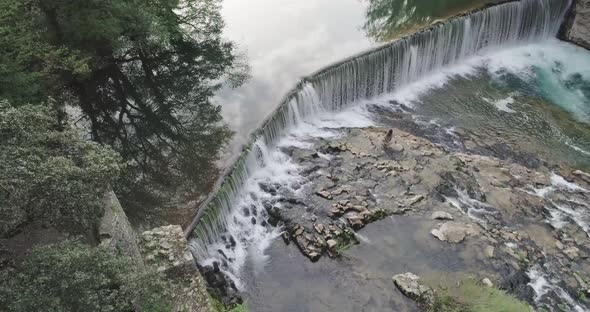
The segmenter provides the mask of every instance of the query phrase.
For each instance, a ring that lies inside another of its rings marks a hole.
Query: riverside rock
[[[431,288],[420,283],[420,277],[410,272],[405,273],[396,275],[392,277],[393,282],[402,293],[406,296],[416,301],[424,303],[431,303],[434,298],[434,293]]]
[[[454,243],[459,243],[463,241],[468,235],[473,235],[477,233],[477,232],[472,225],[454,222],[447,222],[442,225],[439,229],[432,229],[431,234],[440,240],[445,242]]]
[[[567,17],[562,35],[564,39],[577,44],[587,49],[590,49],[590,0],[575,0],[570,15]]]
[[[201,312],[213,312],[215,311],[212,305],[205,281],[199,272],[188,249],[188,243],[185,238],[182,229],[179,225],[170,225],[157,228],[141,233],[138,244],[145,265],[153,267],[159,272],[163,272],[171,284],[173,289],[171,290],[174,295],[174,311]],[[204,270],[204,275],[211,277],[215,275],[212,271]],[[213,282],[213,278],[208,280],[210,285],[220,286],[218,282]],[[240,301],[239,297],[235,297],[235,301]]]
[[[440,220],[452,220],[454,219],[452,215],[450,213],[442,211],[436,211],[432,213],[431,218],[431,219]]]

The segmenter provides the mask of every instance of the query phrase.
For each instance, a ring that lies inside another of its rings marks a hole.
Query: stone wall
[[[106,247],[115,254],[128,256],[141,269],[154,269],[164,274],[173,286],[172,292],[174,299],[174,311],[191,312],[214,312],[210,296],[207,290],[207,286],[195,265],[182,229],[180,225],[172,225],[155,228],[137,235],[128,220],[115,194],[111,192],[106,195],[105,212],[99,227],[99,234],[100,244]]]
[[[159,272],[163,272],[173,284],[173,292],[175,306],[174,311],[191,312],[215,312],[205,282],[196,267],[192,256],[188,248],[188,243],[184,236],[182,229],[179,225],[170,225],[153,229],[142,233],[139,238],[139,247],[144,261],[146,265],[156,268]]]
[[[573,0],[574,2],[571,12],[566,18],[560,37],[564,40],[572,42],[587,49],[590,49],[590,0]]]
[[[105,210],[99,226],[99,236],[100,244],[106,247],[116,254],[128,256],[137,265],[143,268],[143,263],[137,242],[137,238],[131,225],[114,192],[110,191],[105,198]]]

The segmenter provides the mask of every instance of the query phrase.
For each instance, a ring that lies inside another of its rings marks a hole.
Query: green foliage
[[[226,311],[229,312],[248,312],[249,310],[247,304],[243,303],[238,305]]]
[[[426,26],[437,19],[448,17],[462,12],[471,8],[482,6],[488,3],[498,2],[498,0],[439,0],[435,1],[429,0],[367,0],[369,4],[366,14],[366,21],[364,28],[368,35],[378,41],[386,41],[391,40],[402,33],[412,29]]]
[[[118,155],[110,148],[82,139],[78,133],[66,125],[58,125],[55,111],[48,107],[27,105],[17,108],[8,107],[0,103],[0,237],[8,235],[21,223],[29,221],[43,222],[73,233],[83,233],[95,226],[103,211],[103,199],[112,182],[116,179],[120,169],[120,160]]]
[[[210,297],[214,311],[219,312],[247,312],[249,311],[248,306],[246,303],[237,304],[232,307],[226,307],[215,295],[210,293]]]
[[[445,291],[439,291],[435,293],[435,299],[433,304],[427,308],[428,311],[437,312],[530,312],[529,306],[524,302],[522,302],[503,291],[496,288],[479,285],[475,280],[469,279],[461,282],[459,286],[450,288]]]
[[[233,53],[233,45],[220,37],[223,26],[219,0],[157,0],[153,1],[135,0],[90,1],[68,0],[0,0],[0,78],[0,97],[8,100],[14,106],[46,102],[50,97],[79,108],[90,127],[92,140],[112,146],[128,164],[120,183],[119,194],[124,206],[144,207],[146,202],[164,203],[179,194],[190,196],[208,190],[217,174],[215,163],[232,132],[222,123],[220,107],[212,104],[209,99],[225,80],[237,86],[247,77],[247,66],[237,60]]]
[[[115,257],[106,251],[99,248],[92,248],[74,241],[67,241],[60,244],[37,248],[16,272],[2,272],[3,283],[0,284],[0,310],[13,312],[46,311],[50,312],[65,311],[149,311],[158,312],[171,311],[171,297],[166,291],[168,286],[161,276],[155,273],[144,273],[132,271],[133,266],[124,258]]]

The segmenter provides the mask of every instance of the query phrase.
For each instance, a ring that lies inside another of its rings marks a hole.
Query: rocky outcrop
[[[574,0],[573,7],[568,17],[567,15],[561,34],[561,38],[574,43],[587,49],[590,49],[590,0]]]
[[[286,192],[279,184],[267,188],[269,193],[279,194],[283,199],[268,202],[267,209],[271,224],[284,223],[286,231],[283,236],[286,242],[294,242],[309,259],[316,261],[324,254],[335,257],[350,244],[357,243],[356,232],[383,218],[418,218],[423,226],[416,235],[422,240],[457,251],[457,256],[487,268],[490,279],[482,284],[493,284],[528,302],[533,302],[535,294],[530,285],[538,281],[528,277],[533,267],[541,267],[541,278],[563,286],[555,289],[544,304],[553,307],[557,305],[559,295],[566,293],[575,298],[578,293],[590,294],[586,281],[590,279],[587,270],[590,240],[588,222],[590,215],[590,174],[547,163],[532,156],[505,149],[500,149],[504,159],[486,151],[486,142],[477,143],[481,148],[471,150],[447,148],[447,142],[433,143],[432,139],[419,131],[408,132],[397,128],[345,129],[342,136],[335,140],[318,140],[313,149],[293,148],[285,150],[301,168],[301,175],[305,178],[298,197]],[[464,142],[473,142],[473,134],[465,133],[459,138]],[[416,282],[412,276],[405,276],[406,285]],[[415,298],[422,292],[407,292]],[[397,278],[401,286],[404,279]]]
[[[433,290],[429,287],[420,283],[420,278],[415,274],[410,272],[406,272],[406,273],[393,276],[392,280],[397,287],[403,294],[409,298],[414,300],[424,305],[431,305],[434,300],[434,294]]]
[[[472,225],[453,222],[447,222],[442,225],[439,229],[432,229],[431,234],[440,240],[445,242],[454,243],[459,243],[463,241],[467,236],[477,234],[477,230]]]
[[[131,225],[114,192],[111,191],[105,195],[105,205],[104,214],[100,222],[99,229],[99,236],[100,244],[113,252],[113,253],[128,256],[138,267],[143,267],[143,263],[139,248],[137,244],[137,237]]]
[[[173,286],[172,292],[175,306],[173,311],[192,312],[212,312],[214,311],[206,285],[195,265],[182,229],[179,225],[170,225],[157,228],[144,232],[140,236],[139,247],[145,264],[153,267],[167,276]]]

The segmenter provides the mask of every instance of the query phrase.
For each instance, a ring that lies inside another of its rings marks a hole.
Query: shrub
[[[5,104],[0,103],[0,237],[9,236],[22,223],[36,221],[59,227],[71,233],[84,233],[94,226],[102,215],[104,197],[111,184],[118,176],[120,169],[120,160],[118,154],[108,147],[83,139],[77,131],[67,125],[59,125],[56,111],[48,107],[27,105],[19,107],[9,107]]]
[[[47,246],[35,249],[30,257],[26,259],[16,272],[2,272],[3,283],[0,284],[0,310],[17,312],[44,311],[50,312],[65,311],[135,311],[162,312],[171,310],[170,296],[166,291],[169,287],[159,274],[152,272],[137,272],[126,258],[116,257],[101,248],[92,248],[75,241],[66,241],[59,244]]]

